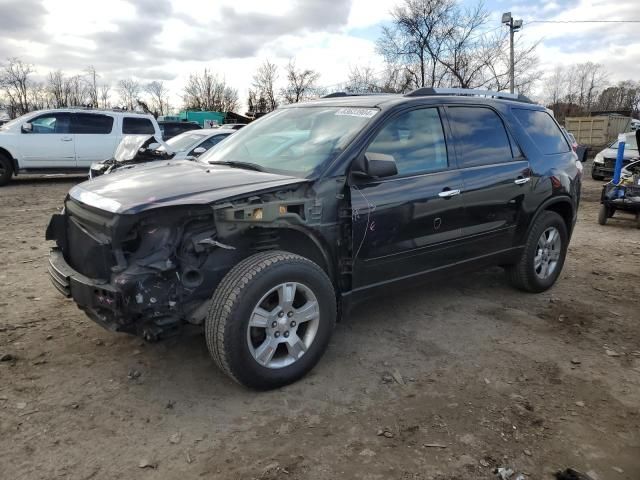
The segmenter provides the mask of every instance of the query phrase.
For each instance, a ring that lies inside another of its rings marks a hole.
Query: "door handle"
[[[458,189],[450,189],[448,190],[444,190],[437,195],[442,198],[449,198],[460,194],[462,190]]]
[[[66,142],[71,141],[72,141],[72,137],[62,137],[61,140],[62,141]]]
[[[515,180],[514,179],[514,183],[518,185],[522,185],[527,183],[529,182],[531,178],[529,177],[520,177]]]

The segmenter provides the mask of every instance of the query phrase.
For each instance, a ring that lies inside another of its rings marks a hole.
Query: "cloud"
[[[16,39],[21,38],[33,38],[39,35],[44,18],[47,12],[40,0],[0,0],[0,34],[5,37]]]

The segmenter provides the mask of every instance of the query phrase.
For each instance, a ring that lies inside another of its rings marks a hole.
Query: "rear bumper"
[[[106,282],[89,278],[72,269],[63,257],[62,251],[55,246],[50,252],[48,271],[53,286],[63,295],[68,298],[72,298],[78,306],[82,310],[93,320],[105,328],[112,331],[122,331],[131,332],[131,326],[121,321],[121,314],[122,296],[119,292]]]

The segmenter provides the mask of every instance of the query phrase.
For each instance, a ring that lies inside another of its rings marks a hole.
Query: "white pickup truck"
[[[157,122],[152,115],[121,111],[82,109],[56,109],[31,112],[0,126],[0,186],[7,184],[13,176],[19,173],[46,173],[59,172],[63,173],[86,172],[93,162],[106,160],[113,157],[115,151],[123,136],[132,134],[161,135]]]

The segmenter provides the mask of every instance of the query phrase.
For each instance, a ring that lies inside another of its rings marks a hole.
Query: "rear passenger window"
[[[565,153],[570,151],[570,147],[558,126],[551,116],[546,111],[514,108],[512,110],[518,121],[527,132],[543,154],[547,155],[561,153]]]
[[[501,118],[492,109],[481,107],[448,107],[448,115],[456,142],[458,156],[460,167],[468,167],[507,162],[512,160],[513,156],[508,136]]]
[[[74,114],[72,121],[72,133],[79,134],[110,134],[113,126],[113,117],[105,115],[91,114]]]
[[[153,135],[155,132],[152,122],[148,118],[143,118],[125,117],[123,120],[123,134],[144,134]]]
[[[407,175],[419,173],[425,173],[442,170],[448,168],[447,151],[444,133],[438,110],[434,108],[428,108],[409,111],[390,120],[377,135],[368,148],[368,152],[392,155],[395,160],[399,175]]]

